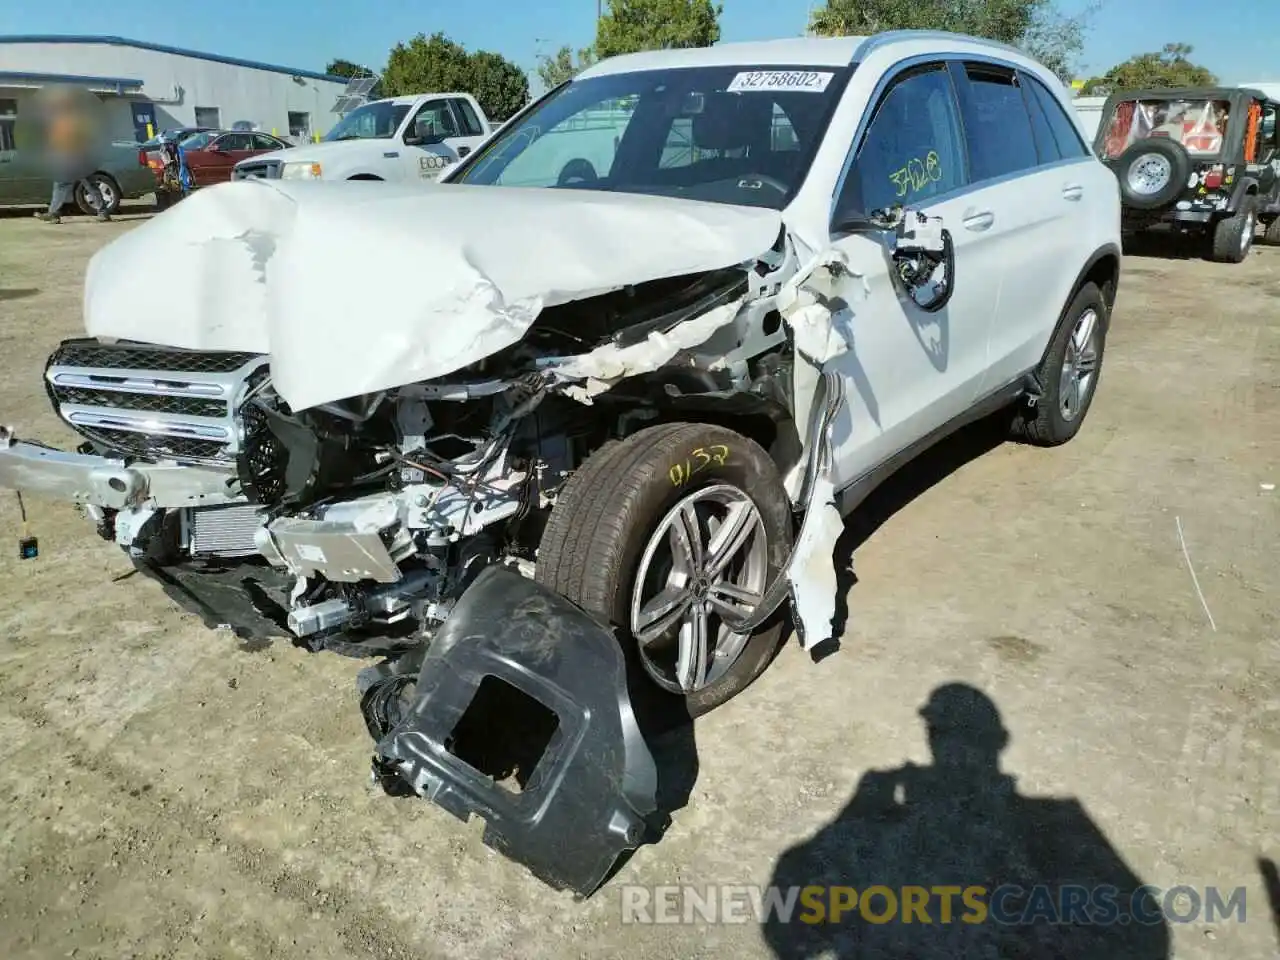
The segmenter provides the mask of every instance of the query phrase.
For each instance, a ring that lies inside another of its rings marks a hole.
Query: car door
[[[214,139],[204,151],[203,177],[200,182],[207,184],[225,181],[229,181],[235,164],[251,155],[252,133],[236,132],[222,135]]]
[[[853,346],[828,364],[844,377],[846,404],[835,426],[833,474],[837,487],[847,485],[958,415],[973,403],[985,369],[987,331],[997,303],[1002,269],[995,243],[993,197],[970,186],[957,97],[946,62],[937,61],[911,65],[895,74],[873,104],[837,193],[832,223],[838,224],[845,214],[888,209],[898,204],[931,217],[940,217],[953,242],[955,263],[952,298],[939,312],[926,312],[907,296],[890,271],[891,236],[881,233],[833,234],[832,245],[846,255],[852,272],[838,292],[850,309],[846,334]]]
[[[460,157],[465,157],[484,140],[485,133],[476,110],[466,98],[450,98],[450,103],[460,135],[453,145]]]
[[[1098,181],[1098,169],[1076,127],[1050,92],[1034,77],[1011,67],[983,61],[954,64],[973,184],[992,195],[988,205],[998,216],[996,244],[1002,270],[999,302],[988,327],[988,371],[979,392],[995,390],[1019,378],[1039,363],[1071,289],[1089,254],[1081,251],[1097,231],[1091,218],[1097,215],[1102,191],[1114,188],[1111,180]]]
[[[434,181],[451,165],[459,159],[457,147],[460,137],[457,121],[446,97],[425,101],[407,125],[404,141],[406,148],[399,154],[405,177],[411,180]],[[418,140],[419,132],[425,132],[429,135],[422,141]]]

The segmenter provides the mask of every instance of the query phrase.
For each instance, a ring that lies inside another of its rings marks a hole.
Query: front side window
[[[376,102],[362,105],[347,115],[329,131],[323,140],[334,141],[364,139],[387,139],[393,137],[408,113],[411,105],[386,102]]]
[[[940,64],[914,70],[895,82],[878,104],[847,175],[838,207],[843,212],[869,213],[899,205],[917,205],[961,187],[966,183],[964,151],[952,82],[945,66]]]
[[[1168,138],[1180,143],[1192,156],[1209,157],[1220,153],[1226,138],[1231,109],[1230,101],[1210,99],[1145,99],[1117,101],[1103,123],[1106,132],[1103,144],[1103,156],[1108,159],[1116,158],[1135,142],[1149,138]]]
[[[13,99],[0,99],[0,152],[16,150],[15,135],[15,130],[17,118],[17,102]]]
[[[671,196],[707,201],[782,209],[800,186],[849,75],[849,68],[724,66],[658,70],[577,79],[561,87],[462,167],[450,182],[507,186],[558,187]]]
[[[1039,162],[1030,116],[1014,71],[983,64],[967,64],[964,69],[967,80],[963,111],[965,133],[968,145],[972,180],[977,183],[1034,169]]]
[[[447,101],[443,100],[438,100],[425,103],[415,117],[409,133],[413,136],[420,127],[425,125],[427,132],[431,135],[442,139],[456,137],[460,135],[458,131],[456,121]]]

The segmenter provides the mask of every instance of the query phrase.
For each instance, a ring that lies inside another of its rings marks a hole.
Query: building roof
[[[0,35],[0,44],[97,44],[130,47],[226,64],[345,84],[348,78],[331,75],[319,72],[216,54],[115,36],[97,35]]]
[[[0,71],[0,87],[8,83],[27,84],[46,84],[59,83],[83,85],[95,89],[109,89],[121,94],[127,89],[137,89],[142,87],[144,82],[140,79],[117,77],[87,76],[83,75],[16,71]]]

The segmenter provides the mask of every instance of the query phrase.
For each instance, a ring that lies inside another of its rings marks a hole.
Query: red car
[[[290,148],[291,144],[274,136],[254,131],[222,131],[214,130],[197,133],[179,142],[196,187],[229,180],[236,162],[255,155]],[[146,164],[156,176],[158,184],[163,177],[163,162],[159,151],[146,151]]]

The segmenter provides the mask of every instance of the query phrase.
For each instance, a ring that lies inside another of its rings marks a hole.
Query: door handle
[[[987,230],[994,224],[995,218],[994,212],[986,211],[976,211],[970,210],[965,213],[962,220],[964,227],[968,230],[977,232]]]
[[[471,151],[471,147],[463,145],[459,147],[457,151],[460,158],[466,157]]]
[[[1064,198],[1070,201],[1079,201],[1083,196],[1084,190],[1082,186],[1074,184],[1069,184],[1063,188],[1062,193]]]

